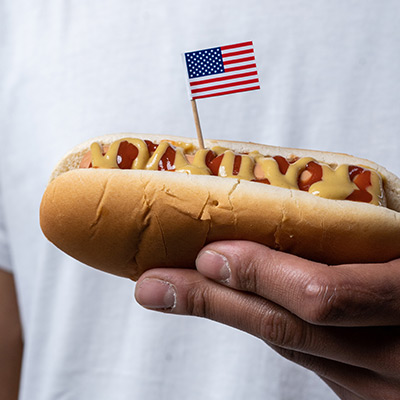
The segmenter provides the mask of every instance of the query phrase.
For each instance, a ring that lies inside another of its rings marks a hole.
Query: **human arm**
[[[212,319],[243,330],[260,338],[285,357],[315,372],[343,399],[398,399],[400,395],[400,260],[379,264],[329,266],[309,261],[264,247],[255,243],[238,241],[213,243],[204,248],[197,261],[197,271],[174,269],[157,269],[146,272],[137,283],[136,298],[144,306],[178,314],[195,315]],[[162,305],[163,300],[169,302],[167,309]]]
[[[22,332],[20,320],[16,293],[13,275],[0,268],[0,400],[13,400],[18,398],[19,383],[20,377],[23,345],[22,336]]]

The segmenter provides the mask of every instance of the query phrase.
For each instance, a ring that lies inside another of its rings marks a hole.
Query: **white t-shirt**
[[[59,251],[44,238],[40,230],[38,212],[41,197],[52,169],[60,157],[77,143],[103,133],[128,132],[168,133],[194,137],[195,131],[180,53],[253,39],[262,90],[197,101],[205,137],[257,141],[278,145],[346,152],[373,159],[399,175],[400,80],[399,27],[400,4],[397,0],[378,2],[374,0],[319,2],[309,0],[267,1],[110,0],[98,1],[4,0],[0,7],[0,131],[2,147],[0,159],[0,265],[15,274],[25,340],[21,400],[241,399],[286,400],[335,399],[334,394],[317,376],[279,357],[261,341],[247,334],[211,321],[190,317],[159,314],[140,308],[133,299],[134,283],[83,266]]]

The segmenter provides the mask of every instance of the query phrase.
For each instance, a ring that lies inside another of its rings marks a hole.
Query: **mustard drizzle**
[[[308,193],[325,198],[339,200],[346,199],[353,191],[358,189],[357,185],[351,181],[348,171],[348,164],[343,164],[335,168],[325,164],[321,163],[310,157],[303,157],[290,164],[285,175],[280,172],[278,163],[271,157],[261,155],[257,152],[246,154],[236,154],[231,150],[218,146],[211,149],[218,155],[224,154],[217,174],[222,177],[232,177],[237,179],[252,180],[256,179],[255,172],[259,175],[261,174],[269,181],[271,185],[289,189],[299,190],[298,183],[299,176],[309,162],[314,161],[321,165],[323,170],[322,180],[311,185]],[[93,168],[118,168],[118,151],[120,143],[125,141],[137,147],[138,154],[132,165],[132,169],[157,170],[160,162],[167,149],[172,144],[166,141],[161,141],[152,155],[149,154],[148,147],[144,140],[133,138],[125,138],[113,142],[103,156],[102,146],[95,141],[91,146],[92,164]],[[191,163],[187,158],[187,153],[195,150],[192,144],[174,142],[173,146],[176,151],[174,164],[176,172],[191,174],[212,175],[206,164],[206,157],[209,149],[203,149],[197,150]],[[371,185],[366,189],[372,196],[371,204],[384,205],[382,177],[376,171],[363,167],[371,172]],[[242,157],[239,171],[237,175],[233,174],[235,155],[239,155]]]

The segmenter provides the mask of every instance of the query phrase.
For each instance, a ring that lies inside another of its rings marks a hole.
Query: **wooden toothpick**
[[[198,112],[196,103],[195,99],[191,99],[192,109],[194,117],[196,129],[199,144],[199,148],[204,149],[204,142],[202,134]]]

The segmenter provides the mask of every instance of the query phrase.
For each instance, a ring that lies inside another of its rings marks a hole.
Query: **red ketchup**
[[[169,145],[160,160],[158,166],[158,170],[161,171],[175,171],[175,162],[176,150],[170,145]]]
[[[213,158],[212,157],[212,156],[209,157],[210,152],[208,152],[206,158],[206,164],[207,166],[210,170],[213,175],[217,175],[219,174],[219,170],[224,154],[220,154],[220,155]],[[243,157],[239,155],[235,155],[233,168],[232,175],[237,175],[239,174],[242,158]]]
[[[273,158],[277,163],[280,171],[282,175],[285,175],[290,165],[291,164],[295,163],[299,158],[297,157],[290,160],[291,161],[288,160],[282,156],[274,156]]]
[[[210,150],[209,150],[206,155],[205,159],[205,163],[207,167],[211,170],[210,165],[215,158],[217,157],[214,151]],[[219,164],[218,167],[219,169]],[[214,172],[213,174],[215,175]]]
[[[316,183],[322,179],[323,171],[322,166],[314,161],[310,161],[306,166],[302,173],[299,176],[298,183],[299,189],[304,191],[308,191],[312,184]]]
[[[208,161],[207,162],[207,158],[209,154],[209,152],[206,157],[206,164],[207,166],[210,170],[213,176],[214,175],[218,175],[219,170],[221,162],[222,162],[223,154],[222,154],[218,156],[214,156],[214,158],[213,159],[211,155],[209,158],[211,159]]]
[[[175,171],[175,160],[176,152],[175,148],[171,145],[169,145],[160,160],[158,166],[158,170],[161,171]],[[158,146],[158,145],[148,140],[145,140],[150,155],[155,152]]]
[[[367,191],[367,188],[372,185],[371,180],[371,171],[365,170],[364,168],[350,165],[349,168],[349,176],[352,182],[354,182],[358,188],[351,193],[346,199],[349,200],[363,202],[367,202],[367,203],[371,202],[373,198],[372,194]]]
[[[134,161],[138,155],[138,148],[134,145],[128,141],[124,141],[120,143],[117,155],[117,164],[120,169],[131,169]],[[159,171],[175,171],[175,164],[174,166],[176,150],[171,146],[168,146],[159,163],[158,168]],[[158,145],[148,140],[145,140],[148,150],[150,155],[156,151]]]
[[[277,163],[281,174],[285,175],[290,165],[287,159],[281,156],[274,156],[273,158]]]
[[[148,140],[145,140],[145,142],[148,148],[149,153],[151,154],[157,149],[158,145]]]
[[[239,155],[235,155],[234,162],[233,170],[232,174],[234,175],[238,175],[239,174],[242,158],[243,157]]]
[[[253,179],[252,182],[254,182],[266,184],[270,184],[270,181],[266,178],[262,178],[264,179]]]
[[[118,149],[117,158],[117,164],[120,169],[131,169],[134,161],[137,158],[138,154],[138,150],[136,146],[131,143],[127,141],[122,141],[124,142],[121,142]]]

